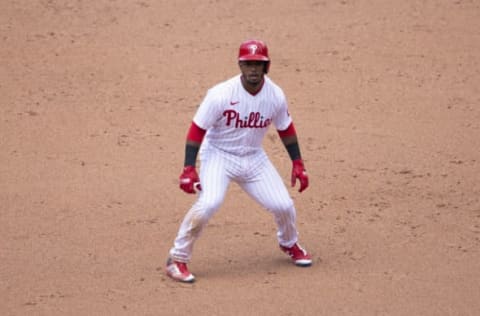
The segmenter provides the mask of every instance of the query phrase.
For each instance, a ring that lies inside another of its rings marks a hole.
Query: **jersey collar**
[[[262,89],[265,83],[265,76],[264,76],[262,81],[258,89],[254,92],[252,92],[245,88],[244,84],[243,83],[243,75],[240,76],[240,77],[242,85],[242,86],[247,92],[253,96],[257,95]]]

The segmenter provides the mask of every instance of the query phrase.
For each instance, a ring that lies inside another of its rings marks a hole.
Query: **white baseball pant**
[[[267,210],[273,214],[277,229],[277,236],[279,244],[286,247],[291,247],[297,242],[298,234],[295,224],[296,212],[293,201],[280,175],[263,150],[258,150],[257,153],[241,157],[231,155],[214,149],[201,152],[201,161],[199,177],[202,189],[199,193],[197,200],[186,214],[181,224],[173,246],[170,250],[170,255],[175,261],[187,262],[191,259],[194,243],[211,217],[215,214],[224,200],[227,189],[231,181],[236,182],[250,196]]]

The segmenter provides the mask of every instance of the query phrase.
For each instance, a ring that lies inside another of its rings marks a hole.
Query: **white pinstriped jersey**
[[[278,130],[286,130],[292,121],[288,111],[288,107],[285,95],[281,88],[265,75],[263,87],[257,94],[253,95],[246,91],[241,82],[240,74],[209,89],[204,99],[200,105],[193,119],[194,123],[203,129],[207,130],[202,146],[204,148],[211,146],[224,152],[238,156],[242,156],[257,152],[261,149],[261,144],[270,124],[274,125]]]

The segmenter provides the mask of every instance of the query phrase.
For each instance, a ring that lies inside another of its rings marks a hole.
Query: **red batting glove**
[[[308,176],[305,169],[303,162],[301,159],[297,159],[293,161],[293,163],[291,181],[291,186],[294,187],[297,179],[299,180],[300,184],[299,192],[303,191],[308,187],[309,183]]]
[[[179,178],[180,185],[179,185],[181,189],[187,193],[194,194],[196,193],[196,190],[201,190],[201,187],[199,177],[194,166],[185,166],[182,173]]]

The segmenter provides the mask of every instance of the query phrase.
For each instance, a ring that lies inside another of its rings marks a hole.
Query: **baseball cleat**
[[[290,256],[295,265],[302,267],[306,267],[311,266],[312,262],[311,256],[308,254],[306,250],[301,247],[298,243],[295,243],[292,247],[288,248],[280,245],[280,249],[284,252]]]
[[[187,283],[192,283],[195,281],[195,277],[190,273],[187,267],[187,264],[183,262],[174,261],[173,259],[169,258],[168,259],[166,265],[166,274],[171,278],[177,281]]]

